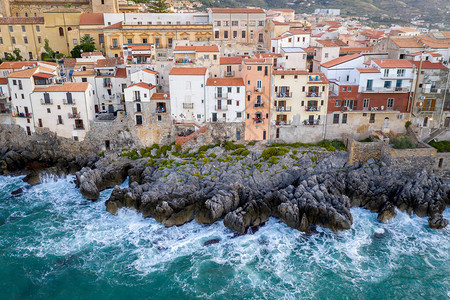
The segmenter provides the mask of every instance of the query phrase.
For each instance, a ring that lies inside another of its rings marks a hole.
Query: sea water
[[[352,208],[354,222],[351,229],[335,234],[326,229],[318,228],[318,233],[306,235],[288,227],[273,217],[253,235],[236,236],[220,222],[210,225],[201,225],[191,222],[179,227],[166,228],[152,219],[143,219],[139,213],[123,208],[116,217],[106,212],[104,204],[112,190],[103,191],[99,200],[95,202],[84,200],[73,182],[74,177],[48,179],[42,184],[31,187],[16,197],[11,197],[11,191],[28,186],[18,177],[0,176],[0,299],[230,299],[296,299],[303,298],[328,299],[450,299],[450,229],[434,230],[429,228],[426,219],[399,212],[396,218],[385,224],[378,222],[375,214],[360,208]],[[205,241],[220,239],[218,243],[204,246]],[[450,220],[450,211],[448,207],[443,216]]]

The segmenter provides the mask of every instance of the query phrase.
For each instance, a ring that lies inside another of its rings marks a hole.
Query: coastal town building
[[[206,100],[207,122],[217,123],[218,122],[243,122],[245,113],[245,87],[243,79],[234,77],[236,78],[208,78],[206,84]]]

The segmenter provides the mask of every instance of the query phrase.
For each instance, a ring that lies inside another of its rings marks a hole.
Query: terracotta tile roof
[[[91,56],[103,56],[102,52],[83,52],[81,55],[82,57]]]
[[[74,71],[72,75],[73,76],[95,76],[95,71],[93,70],[87,70],[85,71]]]
[[[156,85],[151,85],[147,83],[141,82],[137,83],[136,83],[129,86],[126,88],[137,87],[144,88],[150,90],[154,89],[155,87],[156,89]]]
[[[324,20],[325,23],[336,26],[336,25],[340,25],[340,22],[332,20]]]
[[[48,68],[43,66],[39,66],[39,71],[43,71],[45,72],[52,73],[56,70],[54,69]]]
[[[450,31],[441,31],[442,34],[448,39],[450,39]]]
[[[361,56],[360,54],[350,54],[352,55],[348,55],[342,56],[337,58],[322,64],[320,65],[326,68],[328,68],[344,63],[352,60],[357,58]]]
[[[82,13],[80,17],[79,25],[104,25],[104,17],[103,13]]]
[[[1,17],[0,20],[0,24],[3,25],[17,25],[36,24],[44,24],[44,18],[42,17]]]
[[[327,40],[318,40],[316,41],[325,47],[346,47],[347,45],[346,43],[338,39],[331,39]]]
[[[39,72],[34,74],[33,73],[33,77],[44,78],[50,78],[56,76],[55,74],[52,74]]]
[[[150,74],[155,74],[153,75],[159,74],[157,73],[159,72],[148,69],[143,69],[142,71]]]
[[[0,85],[4,85],[8,84],[8,79],[6,78],[0,78]]]
[[[98,59],[96,65],[96,67],[110,67],[108,68],[115,67],[118,63],[118,62],[117,58],[113,57],[107,57],[109,58],[102,59]]]
[[[308,71],[302,70],[274,70],[273,73],[273,75],[308,75],[309,73]]]
[[[122,27],[122,21],[117,23],[104,27],[106,28],[103,29],[121,29]]]
[[[38,61],[39,65],[44,64],[56,67],[59,65],[58,63],[46,61]]]
[[[263,58],[245,58],[244,61],[244,63],[265,63],[265,59]]]
[[[204,52],[219,52],[219,49],[217,45],[212,45],[214,46],[176,46],[174,49],[174,51],[187,51]]]
[[[280,22],[273,20],[272,19],[272,23],[275,25],[290,25],[288,23]]]
[[[127,77],[127,73],[126,68],[117,68],[116,72],[115,77],[125,78]]]
[[[241,64],[242,62],[242,57],[238,56],[233,56],[235,57],[220,57],[220,64],[223,65],[237,64]]]
[[[2,62],[0,65],[0,69],[20,69],[24,67],[38,66],[38,62],[34,61],[18,61],[16,62]]]
[[[361,73],[380,73],[380,71],[376,68],[357,68],[357,70]]]
[[[410,61],[403,59],[373,59],[372,61],[376,64],[381,68],[412,68],[413,66]]]
[[[132,49],[132,51],[148,51],[152,49],[152,45],[150,44],[128,44],[127,47]]]
[[[74,83],[72,82],[68,82],[63,84],[54,85],[44,88],[37,88],[33,91],[38,92],[84,92],[88,89],[90,84],[87,82]]]
[[[395,44],[401,48],[423,48],[425,47],[416,40],[417,39],[411,38],[396,38],[390,37],[390,40],[395,43]]]
[[[8,75],[9,78],[30,78],[36,71],[37,73],[38,68],[36,67],[37,68],[32,68],[24,70],[13,72]]]
[[[424,44],[428,47],[436,49],[449,48],[450,48],[450,39],[441,39],[443,40],[434,39],[431,37],[425,36],[427,37],[417,37],[417,38],[420,42]]]
[[[207,72],[207,68],[189,68],[173,67],[170,72],[169,75],[206,75]]]
[[[259,53],[255,55],[259,58],[266,58],[277,57],[281,57],[283,56],[279,53]]]
[[[151,97],[152,100],[169,100],[170,98],[170,93],[154,93]]]
[[[429,61],[422,61],[422,65],[421,68],[424,69],[447,69],[447,67],[441,63],[433,63]],[[419,68],[420,64],[420,61],[411,61],[411,62],[415,67]]]
[[[244,86],[244,82],[242,78],[208,78],[207,81],[206,85],[209,86]]]
[[[211,8],[211,11],[214,13],[265,13],[263,9],[257,8]]]

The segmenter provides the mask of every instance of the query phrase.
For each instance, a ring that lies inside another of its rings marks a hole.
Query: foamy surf
[[[352,209],[354,223],[351,229],[335,234],[326,229],[318,228],[318,233],[307,235],[292,229],[272,218],[254,234],[237,237],[220,222],[209,225],[201,225],[191,222],[179,227],[166,228],[152,219],[143,219],[141,215],[131,210],[121,209],[116,217],[106,212],[104,204],[112,190],[102,192],[100,201],[91,202],[82,198],[73,181],[73,175],[65,178],[50,178],[43,183],[29,188],[11,200],[10,191],[26,186],[19,177],[0,177],[0,235],[1,286],[7,298],[26,298],[30,295],[51,299],[55,294],[67,297],[79,297],[84,295],[89,298],[136,297],[144,295],[153,298],[200,298],[219,299],[242,298],[262,299],[267,298],[293,299],[304,298],[377,298],[408,298],[415,294],[425,298],[446,298],[450,283],[450,235],[448,230],[430,230],[425,219],[398,211],[396,218],[384,224],[377,221],[376,215],[359,208]],[[450,219],[450,212],[448,208],[443,215]],[[215,241],[205,247],[205,242]]]

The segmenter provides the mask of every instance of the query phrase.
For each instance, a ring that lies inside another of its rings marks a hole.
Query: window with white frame
[[[387,101],[387,108],[393,108],[394,100],[394,98],[388,98]]]

